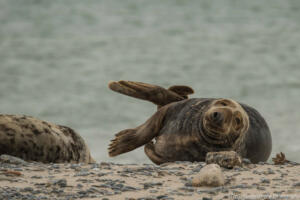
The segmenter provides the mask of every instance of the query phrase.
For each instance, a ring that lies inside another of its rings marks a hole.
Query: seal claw
[[[134,129],[128,129],[124,130],[115,135],[116,136],[115,139],[111,140],[111,142],[108,149],[109,151],[109,156],[112,157],[116,156],[120,154],[128,152],[133,150],[137,147],[136,144],[136,140],[138,139],[136,134],[136,130]]]

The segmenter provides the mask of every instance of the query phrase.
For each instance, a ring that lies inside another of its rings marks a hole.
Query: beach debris
[[[194,177],[192,181],[192,186],[197,187],[201,186],[205,186],[216,187],[221,186],[225,184],[225,179],[224,175],[221,170],[220,166],[216,164],[208,164],[201,169],[198,175],[199,176]]]
[[[21,176],[22,174],[22,173],[18,171],[14,171],[8,170],[3,172],[4,175],[13,176]]]
[[[281,165],[289,162],[290,161],[286,160],[285,155],[283,152],[279,152],[281,153],[276,154],[276,157],[272,158],[272,162],[273,161],[275,165]]]
[[[232,168],[235,166],[241,166],[242,164],[242,160],[240,156],[234,151],[221,151],[219,152],[208,152],[206,155],[206,163],[209,164],[215,163],[222,167],[231,169]]]
[[[286,163],[288,163],[294,165],[300,165],[300,163],[292,161],[286,159],[285,154],[283,152],[279,152],[281,153],[276,154],[276,157],[272,158],[272,162],[273,161],[275,165],[282,165]]]

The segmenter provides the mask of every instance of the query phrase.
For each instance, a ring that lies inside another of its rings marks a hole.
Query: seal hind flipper
[[[141,82],[125,81],[122,80],[117,82],[113,81],[109,83],[108,87],[112,90],[119,93],[123,94],[140,99],[149,101],[159,106],[163,106],[173,102],[180,101],[186,99],[187,95],[193,93],[193,91],[190,87],[186,86],[173,86],[168,90],[162,87],[150,84],[142,83]]]
[[[194,93],[194,91],[191,87],[187,86],[179,85],[175,85],[170,87],[169,86],[168,90],[172,91],[178,94],[184,98],[187,99],[188,97],[188,95],[190,95]]]
[[[126,129],[116,134],[114,139],[111,142],[108,149],[109,151],[109,156],[112,157],[117,156],[117,155],[131,151],[143,145],[148,143],[155,137],[156,137],[160,130],[167,110],[168,110],[168,106],[165,106],[157,111],[154,115],[143,124],[133,129]]]
[[[157,154],[155,151],[154,145],[152,141],[151,141],[145,145],[144,150],[145,153],[149,158],[152,162],[158,165],[162,164],[163,163],[167,162],[167,161]]]

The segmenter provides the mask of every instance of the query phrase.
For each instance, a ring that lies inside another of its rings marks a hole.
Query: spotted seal
[[[6,154],[18,157],[28,161],[36,161],[46,163],[61,163],[65,162],[76,163],[82,162],[83,163],[93,163],[94,161],[91,156],[89,149],[80,135],[70,128],[69,127],[57,125],[28,116],[20,115],[6,115],[0,114],[0,154]]]
[[[253,108],[245,104],[239,103],[231,99],[217,98],[193,98],[189,99],[187,96],[193,93],[193,89],[187,86],[173,86],[167,89],[154,85],[144,83],[128,81],[109,82],[109,88],[114,91],[130,96],[152,102],[158,106],[158,111],[143,124],[135,128],[124,130],[116,134],[115,138],[111,142],[108,150],[111,157],[131,151],[143,145],[146,154],[154,163],[159,164],[175,161],[205,161],[205,157],[208,152],[233,151],[237,152],[241,157],[248,158],[254,163],[267,160],[271,152],[272,146],[271,134],[267,124],[263,117]]]

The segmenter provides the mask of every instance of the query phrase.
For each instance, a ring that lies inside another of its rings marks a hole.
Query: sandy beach
[[[167,163],[159,166],[152,164],[121,164],[104,162],[86,165],[82,164],[44,164],[35,162],[31,163],[13,157],[4,159],[0,159],[0,199],[103,199],[123,199],[132,200],[136,199],[140,200],[145,199],[201,199],[205,200],[214,199],[300,199],[300,166],[296,163],[292,163],[281,165],[275,165],[266,163],[254,164],[245,164],[241,167],[235,167],[232,169],[221,168],[225,178],[225,185],[217,187],[192,187],[192,180],[207,163],[201,162],[183,162]]]

